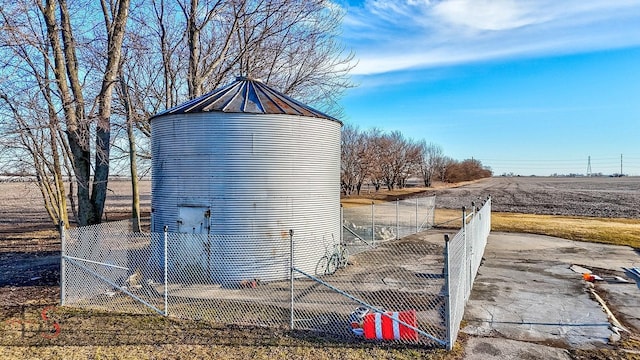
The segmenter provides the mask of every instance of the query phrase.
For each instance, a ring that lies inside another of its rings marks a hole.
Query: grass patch
[[[367,205],[371,205],[372,202],[376,204],[403,199],[419,196],[429,190],[429,188],[417,187],[409,188],[389,190],[380,190],[379,192],[371,193],[362,192],[362,195],[354,195],[347,197],[342,197],[341,202],[342,206],[346,207]]]
[[[341,198],[341,204],[345,207],[365,205],[369,205],[373,202],[377,204],[390,201],[401,200],[421,196],[429,196],[433,195],[435,190],[459,187],[477,182],[480,180],[475,180],[473,181],[462,182],[453,184],[440,182],[434,182],[431,187],[420,187],[420,186],[389,190],[382,188],[378,191],[363,189],[359,195],[343,196]]]
[[[599,243],[630,246],[634,248],[640,248],[640,219],[604,218],[525,214],[492,212],[492,231],[516,232],[547,235],[566,239]]]
[[[435,209],[435,220],[436,227],[442,228],[453,229],[459,229],[462,225],[461,219],[462,217],[462,211],[455,209]]]
[[[584,217],[551,215],[541,215],[514,213],[492,212],[492,231],[525,233],[551,236],[571,240],[600,243],[614,245],[629,246],[635,248],[640,248],[640,219]],[[436,209],[435,222],[439,228],[459,229],[461,225],[461,210],[445,209]]]
[[[355,360],[370,359],[423,359],[446,360],[460,359],[462,355],[440,351],[401,350],[378,348],[337,348],[302,346],[255,346],[245,345],[233,346],[221,345],[159,344],[155,345],[94,346],[72,346],[64,347],[60,346],[38,347],[0,347],[0,355],[5,359],[41,359],[45,358],[68,359],[195,359],[263,359],[267,360],[282,359],[328,360],[335,359]]]
[[[409,344],[382,343],[369,341],[357,342],[332,342],[314,338],[305,332],[291,332],[286,329],[221,325],[202,321],[160,317],[156,315],[137,315],[84,310],[58,306],[51,314],[51,321],[61,324],[59,336],[48,340],[41,336],[48,326],[31,326],[26,333],[20,328],[5,323],[5,318],[0,313],[0,334],[5,335],[0,341],[0,359],[7,359],[168,359],[283,359],[428,359],[449,360],[460,359],[463,353],[463,344],[457,344],[452,352]],[[35,324],[41,311],[39,306],[26,306],[8,317],[19,319],[29,319],[31,324]]]

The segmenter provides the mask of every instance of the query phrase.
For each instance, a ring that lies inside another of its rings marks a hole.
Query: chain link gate
[[[166,300],[163,295],[166,291],[166,283],[158,267],[153,263],[152,244],[162,244],[161,234],[151,234],[132,231],[132,220],[126,220],[66,230],[62,230],[61,278],[61,304],[66,305],[115,311],[137,313],[148,313],[149,309],[166,316]]]

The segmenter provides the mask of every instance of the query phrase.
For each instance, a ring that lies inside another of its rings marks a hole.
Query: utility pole
[[[623,154],[621,154],[620,161],[620,176],[624,175],[623,174]]]

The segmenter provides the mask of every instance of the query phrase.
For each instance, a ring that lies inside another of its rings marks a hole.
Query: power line
[[[555,162],[566,162],[583,163],[584,159],[583,158],[579,159],[503,159],[481,158],[476,158],[480,161],[505,162],[511,162],[515,163],[526,162],[540,162],[544,163]],[[620,159],[620,157],[605,157],[599,158],[595,157],[591,157],[591,160],[598,161],[609,161],[618,162]],[[640,161],[640,157],[626,156],[625,159],[627,160]]]
[[[542,174],[544,173],[585,174],[584,159],[537,159],[533,158],[515,159],[479,158],[475,157],[485,165],[497,172],[530,173]],[[621,154],[615,157],[609,156],[597,157],[587,156],[587,162],[586,175],[590,176],[606,174],[623,174],[632,176],[636,176],[640,175],[640,157],[636,154],[625,155]]]

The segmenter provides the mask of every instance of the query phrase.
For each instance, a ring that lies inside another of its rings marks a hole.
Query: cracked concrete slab
[[[466,324],[462,331],[471,335],[497,337],[518,341],[551,343],[560,348],[565,347],[587,349],[606,345],[612,332],[607,316],[600,306],[587,292],[587,284],[580,275],[569,269],[572,264],[603,269],[624,277],[622,268],[631,266],[640,260],[638,254],[629,247],[585,243],[538,235],[499,233],[492,233],[489,238],[483,262],[479,270],[464,317]],[[602,285],[601,290],[606,290],[611,302],[623,306],[625,310],[617,312],[629,319],[637,321],[640,317],[640,294],[635,284]],[[467,353],[470,357],[474,350],[468,347]],[[472,338],[475,344],[479,338]]]

